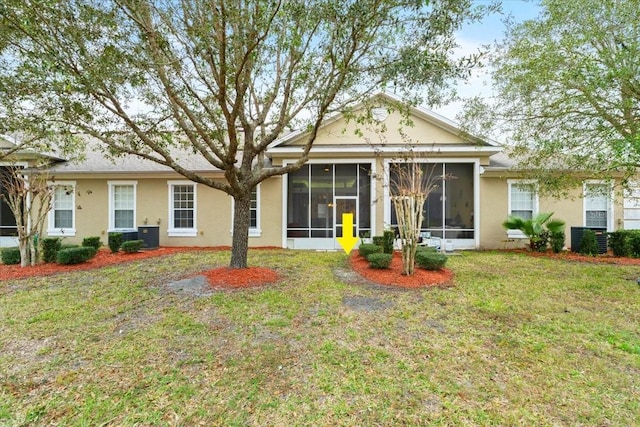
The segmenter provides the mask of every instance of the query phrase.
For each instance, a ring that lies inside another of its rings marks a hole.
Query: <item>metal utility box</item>
[[[139,226],[137,234],[139,240],[141,240],[144,242],[143,249],[155,249],[159,247],[159,226]]]
[[[109,235],[114,234],[121,234],[122,236],[122,242],[126,241],[137,240],[138,238],[138,232],[135,230],[131,230],[129,231],[119,231],[109,232]]]
[[[571,252],[580,252],[582,238],[585,230],[593,230],[596,236],[596,240],[598,244],[598,253],[603,254],[607,252],[607,232],[606,228],[596,227],[571,227]]]

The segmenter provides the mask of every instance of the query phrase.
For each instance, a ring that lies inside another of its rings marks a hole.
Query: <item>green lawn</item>
[[[581,264],[509,254],[476,252],[450,258],[448,266],[456,272],[455,286],[447,289],[399,290],[347,281],[345,254],[283,251],[252,251],[249,264],[275,268],[287,277],[281,284],[259,289],[214,293],[205,297],[168,289],[167,283],[207,268],[227,264],[228,252],[194,252],[91,271],[0,283],[0,425],[185,425],[576,425],[640,425],[640,285],[640,267]]]

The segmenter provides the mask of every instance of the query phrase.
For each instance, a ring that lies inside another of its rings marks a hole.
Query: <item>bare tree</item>
[[[3,169],[0,175],[0,185],[4,190],[1,197],[5,199],[15,218],[18,236],[18,241],[21,258],[21,266],[35,265],[38,261],[37,239],[41,236],[45,219],[51,209],[52,189],[49,183],[47,174],[39,171],[28,171],[16,165]]]
[[[390,199],[395,210],[398,224],[398,231],[400,236],[403,264],[403,275],[413,275],[415,267],[415,256],[422,226],[424,205],[428,198],[430,193],[436,190],[442,181],[443,176],[436,176],[434,168],[430,168],[427,163],[421,162],[414,152],[410,151],[407,155],[390,164],[389,177],[389,183]]]

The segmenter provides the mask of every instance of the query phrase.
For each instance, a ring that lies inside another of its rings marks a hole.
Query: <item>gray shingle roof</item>
[[[171,168],[146,159],[131,155],[127,155],[114,158],[110,158],[106,153],[105,146],[95,139],[88,137],[83,137],[87,140],[84,151],[79,159],[73,159],[55,164],[50,168],[51,172],[60,174],[73,173],[151,173],[174,172]],[[201,172],[219,172],[220,170],[211,165],[200,155],[184,150],[176,150],[174,152],[174,157],[179,164],[190,170]]]

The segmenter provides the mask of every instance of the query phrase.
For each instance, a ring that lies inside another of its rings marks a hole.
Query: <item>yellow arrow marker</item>
[[[351,252],[358,240],[358,238],[353,236],[353,213],[343,213],[342,217],[343,233],[343,237],[338,237],[336,238],[338,242],[347,254]]]

